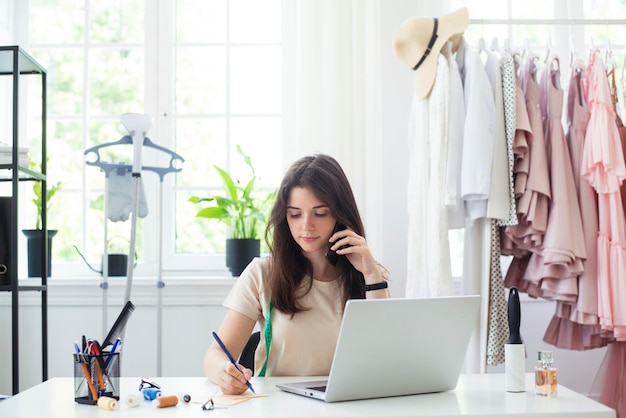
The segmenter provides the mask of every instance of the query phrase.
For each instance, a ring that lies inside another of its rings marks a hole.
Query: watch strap
[[[366,292],[368,291],[379,290],[388,288],[388,283],[386,280],[380,281],[382,282],[371,284],[366,284],[364,288]]]

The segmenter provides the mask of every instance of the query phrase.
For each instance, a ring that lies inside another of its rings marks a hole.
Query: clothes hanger
[[[504,44],[503,47],[504,51],[511,53],[512,50],[511,43],[510,39],[508,37],[504,39],[503,44]]]
[[[573,35],[570,28],[569,44],[570,54],[570,60],[569,64],[570,68],[574,69],[574,66],[576,62],[576,50],[574,46],[574,42]]]
[[[552,56],[552,48],[551,37],[549,33],[548,34],[546,40],[546,54],[544,59],[544,63],[548,63],[548,59],[549,61],[551,54]]]
[[[620,115],[622,119],[626,119],[626,97],[625,80],[626,58],[626,46],[624,52],[624,57],[621,70],[620,79],[621,94],[619,96],[621,100],[618,101],[620,108]]]
[[[497,52],[501,55],[503,55],[503,51],[499,44],[499,40],[497,36],[495,36],[492,40],[492,42],[491,47],[493,51]]]
[[[525,38],[523,42],[522,53],[522,59],[529,59],[530,57],[530,42],[528,38]]]
[[[481,51],[485,50],[485,41],[484,37],[481,37],[479,40],[478,47],[479,51]]]
[[[544,65],[549,65],[550,73],[550,78],[552,83],[554,87],[560,90],[561,89],[560,80],[560,60],[558,56],[553,51],[550,33],[548,33],[546,40],[546,52],[544,60]]]
[[[116,164],[103,161],[100,152],[101,149],[121,145],[133,145],[133,141],[131,135],[126,135],[117,141],[97,145],[84,151],[85,156],[92,153],[96,156],[94,161],[86,161],[87,165],[97,166],[102,169],[107,177],[111,172],[115,171],[120,175],[132,170],[132,165],[122,163]],[[183,169],[175,166],[176,161],[184,162],[184,158],[178,154],[162,146],[158,145],[151,141],[148,137],[144,137],[143,146],[159,150],[171,156],[168,167],[142,166],[142,170],[156,172],[162,181],[165,174],[172,172],[178,172]]]
[[[505,38],[504,41],[504,45],[503,50],[511,55],[514,60],[515,67],[517,72],[517,70],[522,62],[522,60],[523,52],[517,47],[515,47],[511,46],[511,42],[509,38]]]
[[[611,71],[617,69],[617,64],[615,59],[613,53],[610,41],[610,39],[607,39],[607,49],[605,53],[605,64],[607,68],[607,71]]]
[[[482,64],[484,65],[489,59],[489,51],[486,46],[486,42],[483,36],[479,39],[478,46],[478,52],[480,56]]]
[[[626,48],[625,46],[624,53],[624,57],[622,65],[622,69],[620,78],[620,82],[623,83],[625,80],[626,62]]]
[[[550,63],[550,75],[552,83],[557,90],[561,90],[560,73],[560,60],[557,55],[552,55],[552,57]]]
[[[571,51],[571,63],[572,61],[571,68],[577,73],[582,73],[585,66],[585,65],[582,59],[578,57],[576,50],[572,50],[574,51]]]
[[[524,38],[520,62],[524,62],[524,68],[520,70],[520,76],[522,80],[523,90],[525,91],[529,79],[532,79],[536,84],[537,80],[537,76],[539,68],[540,56],[538,53],[531,51],[529,38]]]
[[[596,48],[594,42],[593,37],[590,37],[590,45],[588,61],[590,64],[592,61],[592,57]]]
[[[455,34],[450,37],[449,40],[450,44],[450,49],[451,53],[456,53],[459,48],[459,47],[464,40],[463,35],[463,33],[458,33],[460,34]]]

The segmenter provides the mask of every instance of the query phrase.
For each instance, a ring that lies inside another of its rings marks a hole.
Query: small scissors
[[[161,389],[161,386],[147,377],[142,377],[140,382],[139,391],[140,391],[146,388],[152,388]]]
[[[209,399],[202,405],[201,409],[206,411],[215,409],[215,405],[213,399],[215,396],[219,391],[218,389],[217,391],[213,393]]]

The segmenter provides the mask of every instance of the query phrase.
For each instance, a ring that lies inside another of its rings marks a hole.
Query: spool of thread
[[[156,388],[146,388],[142,390],[143,396],[145,400],[154,400],[159,397],[161,396],[161,390]]]
[[[97,405],[102,409],[108,410],[113,411],[111,410],[116,410],[118,406],[118,403],[116,399],[110,397],[102,396],[97,400]]]
[[[141,393],[139,392],[135,392],[137,393],[132,393],[125,397],[125,404],[130,407],[136,407],[140,405],[143,401],[144,399]]]
[[[156,399],[151,402],[158,408],[162,408],[176,406],[178,403],[178,397],[174,395],[169,395],[171,396],[163,396]]]
[[[188,393],[182,392],[180,392],[178,396],[182,402],[188,403],[191,401],[191,397]]]

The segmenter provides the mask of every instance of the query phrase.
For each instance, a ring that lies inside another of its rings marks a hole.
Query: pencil
[[[81,365],[90,391],[92,396],[93,400],[97,400],[98,398],[98,394],[96,389],[92,381],[91,380],[91,376],[88,369],[87,365],[83,362],[81,360]]]
[[[106,391],[106,387],[104,379],[103,370],[100,363],[98,358],[95,359],[96,367],[99,381],[99,385],[100,393],[105,393]]]
[[[214,331],[212,334],[214,338],[231,363],[241,372],[243,373],[230,353],[219,337]],[[254,393],[256,393],[253,388],[250,382],[248,381],[247,380],[246,384],[250,390]]]

